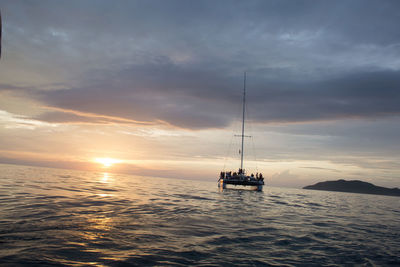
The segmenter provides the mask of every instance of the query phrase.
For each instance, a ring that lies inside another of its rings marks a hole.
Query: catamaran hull
[[[256,181],[238,180],[224,179],[220,179],[218,183],[218,187],[221,189],[225,189],[229,187],[230,188],[236,188],[238,189],[243,188],[245,189],[249,187],[258,191],[262,191],[263,189],[264,182],[262,181]]]

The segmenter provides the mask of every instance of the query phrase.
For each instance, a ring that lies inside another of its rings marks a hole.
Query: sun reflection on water
[[[108,173],[104,172],[106,173],[103,173],[102,177],[100,178],[100,182],[105,183],[110,183],[112,178],[112,176]]]

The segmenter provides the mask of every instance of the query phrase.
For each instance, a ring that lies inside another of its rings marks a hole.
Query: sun
[[[121,161],[121,160],[110,158],[97,158],[96,157],[95,162],[99,163],[103,165],[103,167],[107,168],[112,166],[113,165],[117,163],[120,163]]]

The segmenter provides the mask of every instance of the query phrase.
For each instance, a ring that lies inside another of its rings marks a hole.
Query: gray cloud
[[[267,80],[264,86],[260,85],[255,96],[253,98],[256,103],[254,107],[257,111],[255,117],[258,121],[299,122],[321,120],[332,120],[352,118],[366,118],[399,115],[400,113],[400,72],[396,71],[362,71],[341,76],[334,79],[330,79],[312,82],[302,81],[295,83],[278,82],[269,86]],[[250,95],[250,102],[253,97]]]
[[[9,55],[23,55],[24,61],[15,65],[16,70],[53,78],[62,85],[53,90],[31,94],[48,105],[60,108],[143,121],[163,121],[183,128],[197,128],[224,127],[230,123],[240,108],[241,77],[243,70],[249,71],[249,112],[257,122],[296,122],[389,116],[399,114],[399,101],[400,39],[397,27],[400,20],[397,14],[399,5],[397,1],[266,1],[118,1],[111,3],[107,1],[27,2],[4,1],[4,41]],[[77,121],[86,119],[52,113],[41,116],[43,120],[64,121]]]
[[[398,43],[399,37],[396,25],[398,24],[397,8],[399,4],[395,1],[387,1],[383,3],[376,1],[336,1],[332,2],[308,1],[230,1],[200,1],[195,3],[184,1],[116,1],[112,3],[105,1],[72,1],[56,3],[52,1],[43,1],[39,4],[26,2],[5,1],[5,26],[7,37],[4,41],[11,44],[21,52],[35,51],[34,57],[50,62],[53,67],[61,63],[73,66],[91,64],[117,64],[147,60],[151,57],[165,56],[179,61],[177,54],[185,54],[191,64],[200,64],[204,68],[227,71],[246,69],[262,69],[268,67],[282,67],[291,68],[293,73],[316,72],[320,75],[321,69],[328,69],[330,73],[339,69],[368,64],[387,64],[385,56],[399,53]],[[368,58],[373,62],[366,62],[364,57]]]
[[[191,71],[181,69],[173,65],[163,69],[152,69],[147,66],[146,70],[134,68],[115,73],[112,79],[108,79],[107,73],[103,82],[86,87],[51,91],[41,95],[41,99],[51,106],[105,115],[117,116],[127,119],[146,121],[154,121],[161,120],[180,127],[191,128],[224,127],[234,119],[240,110],[241,88],[240,79],[229,77],[222,79],[214,74],[195,70]],[[400,115],[400,73],[392,71],[372,71],[351,74],[333,79],[312,82],[304,81],[294,82],[274,81],[263,79],[255,85],[249,84],[248,98],[250,103],[248,108],[253,120],[264,123],[273,122],[300,122],[357,118],[368,118]]]

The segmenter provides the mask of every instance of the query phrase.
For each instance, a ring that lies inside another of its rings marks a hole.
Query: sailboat
[[[246,71],[244,74],[243,98],[242,122],[242,129],[240,137],[241,137],[241,150],[239,151],[241,156],[241,163],[238,172],[234,172],[230,171],[228,172],[222,171],[219,178],[218,182],[218,186],[223,189],[225,189],[227,185],[243,186],[247,186],[256,187],[256,191],[262,191],[264,183],[264,179],[261,173],[258,176],[258,172],[255,177],[254,174],[247,175],[245,170],[243,166],[244,160],[244,148],[245,126],[245,115],[246,93]]]

